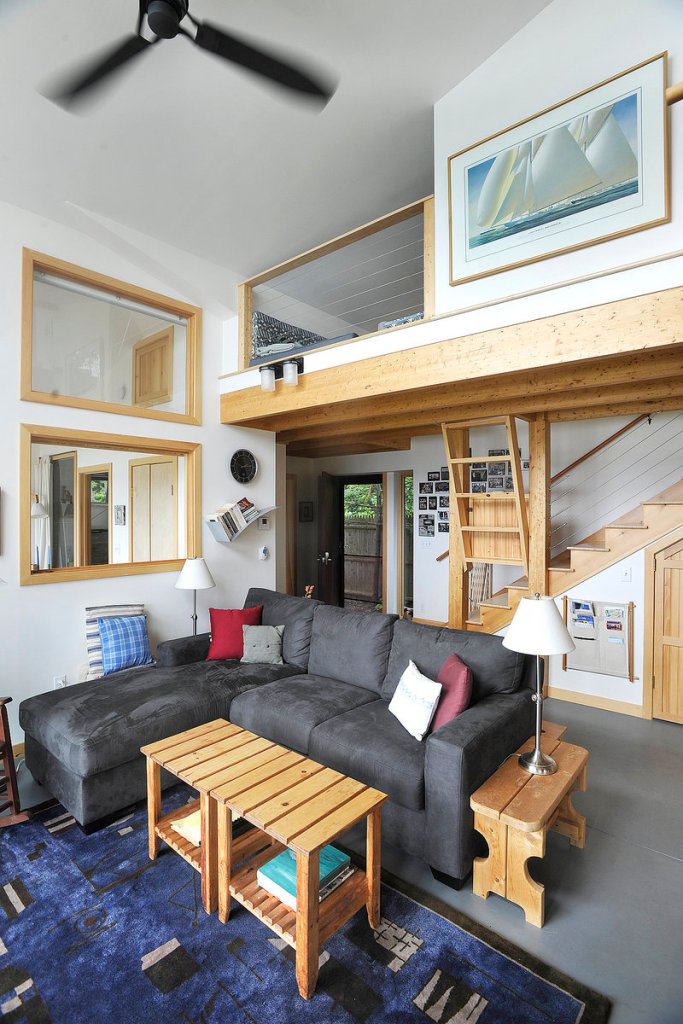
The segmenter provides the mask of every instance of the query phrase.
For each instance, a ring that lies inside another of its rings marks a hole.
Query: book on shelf
[[[244,497],[237,502],[222,506],[209,516],[209,520],[220,524],[229,540],[260,516],[259,511],[248,498]]]
[[[199,809],[191,813],[183,816],[170,822],[172,828],[181,836],[195,846],[201,846],[201,813]],[[232,827],[232,832],[233,838],[236,838],[253,827],[250,823],[240,816],[233,818]]]
[[[287,849],[263,865],[257,870],[257,881],[260,886],[292,909],[296,911],[296,856],[294,851]],[[343,853],[329,844],[320,851],[319,902],[327,897],[354,872],[348,855]]]

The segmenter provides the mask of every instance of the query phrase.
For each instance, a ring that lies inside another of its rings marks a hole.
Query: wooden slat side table
[[[533,737],[520,747],[516,755],[506,761],[471,797],[471,806],[475,814],[475,827],[486,839],[489,850],[487,857],[475,858],[473,869],[473,893],[484,898],[493,892],[521,906],[528,922],[542,928],[544,920],[544,886],[530,878],[527,863],[529,857],[544,857],[547,832],[552,829],[568,837],[572,845],[583,849],[585,838],[585,819],[572,805],[572,792],[586,790],[586,768],[589,755],[585,749],[565,742],[562,738],[567,727],[545,723],[540,747],[557,761],[558,771],[552,776],[533,776],[519,766],[517,755],[534,747]]]
[[[141,749],[147,760],[148,832],[150,859],[156,859],[161,840],[192,865],[201,875],[202,903],[207,914],[216,911],[218,903],[217,854],[217,806],[210,796],[210,789],[219,782],[232,777],[231,772],[241,772],[258,760],[259,754],[273,747],[272,743],[221,718],[145,746]],[[162,816],[160,774],[162,767],[200,792],[199,799]],[[199,808],[201,812],[201,846],[195,846],[178,834],[170,823],[194,812]],[[238,858],[249,856],[257,838],[249,831],[235,840]]]
[[[227,922],[231,896],[263,921],[271,929],[296,951],[296,977],[300,995],[307,1000],[312,996],[317,982],[320,947],[364,905],[372,928],[379,926],[380,890],[381,807],[387,795],[273,743],[249,764],[236,765],[210,792],[218,807],[218,896],[220,921]],[[365,817],[367,832],[366,872],[357,869],[320,904],[319,900],[319,861],[320,849]],[[296,912],[257,884],[257,868],[288,847],[296,853]],[[253,824],[262,846],[246,859],[231,836],[233,811]]]

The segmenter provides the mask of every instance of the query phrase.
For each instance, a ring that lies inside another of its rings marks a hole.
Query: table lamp
[[[193,613],[192,617],[193,625],[193,636],[197,635],[196,591],[200,589],[209,589],[217,586],[203,558],[187,558],[175,584],[176,588],[193,590],[194,594]]]
[[[533,598],[529,597],[522,598],[503,641],[503,646],[515,652],[536,655],[536,691],[532,697],[536,704],[535,750],[519,755],[520,766],[530,773],[538,775],[549,775],[556,772],[558,764],[541,750],[541,737],[544,699],[542,690],[540,658],[544,656],[568,653],[575,649],[575,645],[557,608],[554,599],[537,593]]]

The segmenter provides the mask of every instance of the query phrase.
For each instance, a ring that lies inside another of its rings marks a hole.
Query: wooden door
[[[654,692],[653,717],[683,725],[683,540],[679,540],[655,555],[653,660],[654,670]]]
[[[178,557],[177,519],[177,457],[154,456],[130,461],[130,562],[174,559]]]
[[[297,544],[298,522],[297,479],[296,475],[286,474],[286,541],[285,564],[285,593],[293,595],[297,595],[297,566],[298,548]]]
[[[318,545],[317,560],[318,572],[317,591],[314,596],[327,604],[340,606],[342,602],[342,565],[343,545],[341,515],[341,479],[323,472],[319,478],[318,501]]]

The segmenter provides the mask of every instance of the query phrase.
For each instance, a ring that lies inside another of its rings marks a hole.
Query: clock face
[[[254,478],[257,472],[258,467],[257,462],[254,456],[249,450],[243,449],[236,450],[230,460],[230,471],[233,477],[237,482],[245,484],[251,482]]]

